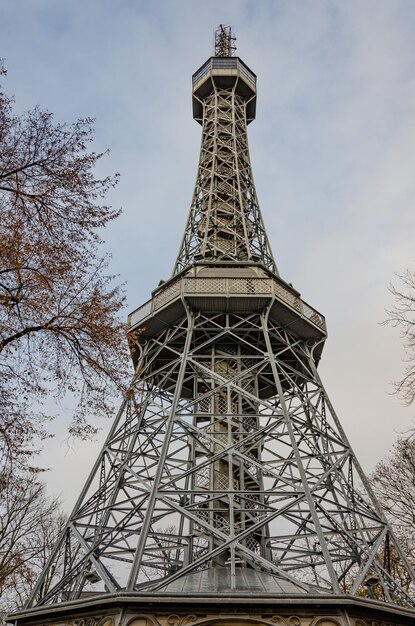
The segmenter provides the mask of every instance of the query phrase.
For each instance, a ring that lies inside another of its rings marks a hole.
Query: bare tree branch
[[[46,494],[45,487],[34,474],[28,474],[17,476],[13,474],[1,474],[0,479],[0,620],[8,612],[22,607],[47,559],[53,548],[59,534],[63,528],[65,519],[60,509],[60,502],[56,499],[49,499]],[[44,583],[49,585],[51,580]]]
[[[415,439],[401,438],[395,443],[391,456],[377,464],[371,476],[372,485],[385,513],[394,527],[402,547],[411,563],[415,568]]]
[[[112,398],[122,392],[128,372],[128,348],[120,315],[125,301],[122,288],[114,284],[114,277],[107,273],[108,258],[100,254],[101,230],[120,214],[103,203],[107,191],[117,183],[117,175],[96,177],[94,169],[106,152],[97,153],[90,149],[93,138],[93,119],[81,119],[69,125],[55,123],[51,113],[37,108],[22,115],[13,115],[13,100],[0,89],[0,417],[0,469],[10,463],[28,465],[43,438],[47,436],[47,421],[53,416],[42,410],[44,400],[52,395],[60,399],[69,394],[80,399],[68,430],[83,437],[93,431],[91,417],[108,414],[112,408]],[[0,64],[0,77],[6,74]]]
[[[412,404],[415,399],[415,271],[408,269],[403,274],[397,274],[399,283],[390,285],[389,289],[394,298],[394,304],[392,308],[387,311],[387,318],[385,323],[393,326],[399,328],[407,356],[406,361],[407,364],[405,368],[401,379],[395,383],[395,390],[407,405]]]

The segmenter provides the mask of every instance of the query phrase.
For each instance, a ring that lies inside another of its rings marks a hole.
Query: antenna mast
[[[231,26],[226,26],[221,24],[215,31],[215,56],[220,57],[228,57],[235,56],[236,48],[235,44],[236,38],[233,34]]]

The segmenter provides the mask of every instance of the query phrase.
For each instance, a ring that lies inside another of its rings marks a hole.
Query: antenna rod
[[[221,24],[215,31],[215,52],[214,56],[221,57],[228,57],[235,56],[236,48],[235,44],[236,38],[233,34],[231,26],[226,26]]]

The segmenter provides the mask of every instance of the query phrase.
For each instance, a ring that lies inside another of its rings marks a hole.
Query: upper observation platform
[[[201,124],[203,123],[203,99],[207,97],[215,88],[224,89],[235,86],[235,92],[247,102],[246,107],[246,122],[249,123],[255,119],[256,113],[256,83],[257,77],[243,61],[238,57],[229,57],[231,56],[220,57],[214,56],[209,59],[193,74],[192,79],[193,109],[193,118]]]

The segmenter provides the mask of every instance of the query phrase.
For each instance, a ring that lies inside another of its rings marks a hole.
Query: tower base
[[[122,593],[111,595],[87,597],[57,605],[21,611],[9,617],[9,621],[18,626],[217,626],[244,626],[256,624],[266,626],[415,626],[415,611],[373,600],[346,595],[296,594],[273,596],[247,590],[245,593],[226,591],[220,593],[204,592],[171,595],[167,594],[147,595],[136,593]]]

